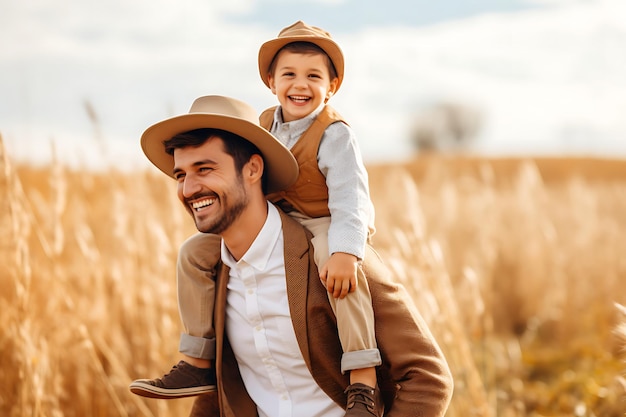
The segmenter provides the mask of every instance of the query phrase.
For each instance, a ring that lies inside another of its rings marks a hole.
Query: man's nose
[[[183,182],[183,196],[186,198],[192,197],[195,194],[201,189],[201,184],[194,175],[186,175]]]

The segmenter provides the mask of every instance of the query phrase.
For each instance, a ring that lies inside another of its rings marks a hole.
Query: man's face
[[[174,176],[178,182],[178,196],[180,200],[194,219],[197,228],[200,232],[220,234],[229,228],[240,215],[248,204],[248,196],[246,192],[241,172],[236,171],[233,158],[224,151],[222,139],[218,137],[212,137],[199,147],[188,147],[176,149],[174,153]]]

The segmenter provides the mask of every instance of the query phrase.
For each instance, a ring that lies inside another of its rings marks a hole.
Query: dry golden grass
[[[560,160],[528,161],[423,157],[406,164],[368,166],[377,213],[377,232],[373,241],[393,271],[413,295],[444,350],[456,379],[456,391],[447,416],[622,416],[626,410],[624,368],[626,337],[626,258],[626,161]],[[4,237],[0,249],[0,353],[0,415],[10,417],[41,416],[182,416],[188,413],[191,400],[148,400],[132,395],[126,387],[133,378],[159,375],[177,361],[177,345],[180,328],[175,296],[174,265],[178,244],[195,230],[176,198],[173,183],[160,173],[76,172],[55,163],[42,167],[12,165],[0,142],[0,225]]]

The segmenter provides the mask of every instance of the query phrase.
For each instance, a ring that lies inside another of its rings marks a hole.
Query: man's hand
[[[322,267],[320,271],[320,278],[326,287],[328,292],[332,294],[334,298],[338,298],[342,299],[350,292],[355,292],[357,285],[357,281],[356,277],[358,264],[358,260],[356,256],[341,252],[337,252],[332,254],[328,261]]]

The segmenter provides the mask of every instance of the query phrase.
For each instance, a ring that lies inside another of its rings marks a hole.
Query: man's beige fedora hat
[[[260,48],[258,58],[259,69],[260,75],[265,85],[269,87],[268,75],[270,66],[275,56],[281,48],[289,43],[300,41],[313,43],[326,52],[333,64],[337,73],[338,78],[337,91],[342,83],[344,72],[344,59],[342,51],[337,43],[332,40],[329,33],[320,28],[308,25],[301,21],[299,21],[281,30],[277,38],[265,42]]]
[[[293,155],[287,148],[265,129],[260,126],[256,112],[251,106],[239,100],[223,96],[212,95],[198,98],[194,101],[188,114],[181,115],[163,120],[147,128],[144,132],[140,141],[143,152],[152,163],[168,176],[173,177],[174,158],[165,152],[165,148],[163,142],[178,134],[201,128],[210,128],[219,129],[233,133],[247,140],[257,146],[261,152],[265,162],[265,169],[267,177],[267,193],[284,190],[294,183],[298,175],[298,165]]]

